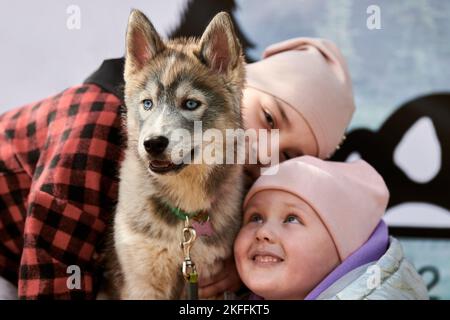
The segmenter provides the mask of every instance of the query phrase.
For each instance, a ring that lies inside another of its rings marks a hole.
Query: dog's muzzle
[[[168,160],[165,152],[169,144],[169,140],[163,136],[157,136],[144,141],[144,147],[149,156],[150,160],[149,164],[149,168],[152,172],[160,174],[164,174],[170,172],[176,172],[182,169],[186,164],[184,163],[176,164],[169,159]]]

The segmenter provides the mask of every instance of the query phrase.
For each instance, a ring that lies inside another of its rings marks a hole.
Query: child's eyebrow
[[[298,211],[302,211],[300,207],[299,206],[294,204],[295,203],[285,203],[285,208],[290,209],[294,209]]]
[[[250,206],[246,208],[243,210],[243,216],[244,216],[249,212],[254,212],[257,207],[253,206]]]
[[[305,217],[307,214],[302,206],[297,205],[299,204],[291,203],[287,202],[286,204],[285,202],[285,208],[289,210],[290,209],[294,209],[296,213],[297,214],[302,217]]]

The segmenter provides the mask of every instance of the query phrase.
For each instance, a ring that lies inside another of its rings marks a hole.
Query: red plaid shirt
[[[25,299],[52,298],[94,298],[96,265],[94,257],[117,200],[118,180],[117,168],[122,156],[122,142],[120,109],[121,101],[116,96],[94,84],[86,84],[71,88],[51,98],[10,111],[0,116],[0,275],[18,285],[18,297]],[[81,288],[69,289],[67,282],[74,273],[68,267],[72,265],[78,266],[81,271]]]

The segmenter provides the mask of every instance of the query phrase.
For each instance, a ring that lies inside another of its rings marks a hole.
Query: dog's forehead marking
[[[200,63],[193,52],[184,52],[177,50],[170,50],[162,60],[160,60],[153,72],[154,76],[151,77],[147,87],[148,90],[152,90],[159,99],[163,95],[169,95],[173,97],[179,96],[182,91],[189,92],[197,88],[197,94],[205,91],[205,85],[197,80],[197,73],[193,76],[192,72],[198,72],[198,67]]]
[[[172,75],[171,70],[173,69],[179,58],[179,56],[175,53],[174,52],[170,54],[169,58],[166,59],[166,64],[165,62],[164,68],[161,73],[160,80],[164,85],[167,85],[171,79],[172,78],[171,75]]]
[[[179,99],[184,99],[188,97],[198,100],[206,105],[213,89],[210,84],[199,79],[199,73],[208,76],[208,72],[196,54],[196,47],[193,45],[183,47],[179,44],[172,43],[155,61],[150,67],[148,71],[150,75],[147,79],[147,82],[143,90],[142,96],[150,94],[165,112],[169,104],[179,103]],[[158,122],[162,119],[154,119]]]

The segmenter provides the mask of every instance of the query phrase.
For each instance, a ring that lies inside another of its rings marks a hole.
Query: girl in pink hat
[[[244,221],[235,243],[235,260],[240,277],[250,290],[260,297],[267,299],[428,299],[427,291],[424,283],[413,267],[404,257],[400,243],[394,238],[388,238],[387,228],[381,219],[387,205],[389,194],[383,179],[369,164],[362,160],[351,163],[341,163],[321,160],[310,156],[304,156],[281,163],[259,178],[250,190],[244,201]]]
[[[332,42],[323,39],[303,38],[297,38],[272,45],[265,50],[261,61],[247,65],[247,83],[243,97],[243,115],[245,128],[273,130],[279,128],[279,139],[280,161],[303,155],[310,155],[325,159],[331,156],[344,138],[344,133],[351,120],[355,107],[353,98],[351,81],[346,63],[340,51]],[[246,170],[248,175],[255,179],[259,176],[259,166],[247,165]]]

